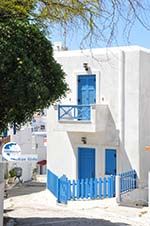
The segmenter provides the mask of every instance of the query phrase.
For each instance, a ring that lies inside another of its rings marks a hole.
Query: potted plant
[[[16,178],[16,172],[14,168],[10,170],[9,171],[9,179],[8,183],[13,184]]]
[[[33,169],[32,174],[32,180],[36,180],[38,178],[36,178],[38,170],[37,167]]]

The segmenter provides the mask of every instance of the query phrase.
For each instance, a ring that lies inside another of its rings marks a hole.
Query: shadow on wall
[[[71,145],[72,146],[72,150],[76,159],[77,159],[77,147],[81,147],[80,146],[84,147],[88,147],[91,145],[93,148],[94,146],[98,147],[99,151],[102,151],[102,147],[104,149],[107,148],[112,148],[117,149],[117,161],[119,164],[118,170],[117,174],[120,173],[132,170],[134,168],[133,167],[130,160],[129,159],[127,151],[124,146],[121,140],[120,139],[120,135],[119,130],[116,129],[116,125],[111,112],[108,106],[107,107],[107,115],[104,130],[102,131],[92,133],[90,132],[67,132],[68,137]],[[86,138],[86,143],[83,143],[83,139],[81,138]],[[105,162],[105,159],[102,160]],[[100,115],[97,116],[100,117]]]
[[[109,147],[112,148],[117,149],[117,158],[119,158],[119,172],[116,173],[118,173],[125,172],[133,169],[133,168],[127,154],[126,150],[124,149],[122,144],[119,138],[118,139],[118,145],[116,145],[116,141],[112,141],[114,140],[112,138],[109,142],[108,138],[106,143],[105,137],[105,133],[89,133],[83,132],[81,133],[69,132],[67,133],[74,153],[74,157],[75,155],[77,159],[77,147],[88,147],[91,145],[93,148],[94,146],[100,148],[99,152],[100,150],[101,152],[103,147],[104,149]],[[86,144],[83,144],[82,139],[82,137],[86,137]],[[105,162],[105,159],[102,160]],[[115,137],[114,138],[115,140]]]
[[[119,225],[125,226],[129,226],[129,224],[119,222],[115,223],[112,222],[107,220],[100,219],[96,219],[80,218],[40,218],[34,217],[36,218],[15,218],[13,219],[15,224],[15,225],[20,226],[24,225],[25,226],[33,225],[33,226],[37,225],[58,226],[75,226],[79,225],[86,226],[90,225],[95,226],[121,226]],[[7,220],[9,219],[5,218],[4,222],[9,221]],[[10,217],[9,220],[11,220]],[[5,224],[3,225],[5,226]]]

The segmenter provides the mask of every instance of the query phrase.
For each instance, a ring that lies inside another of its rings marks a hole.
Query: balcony
[[[57,111],[56,114],[58,117],[56,121],[56,128],[54,128],[58,131],[78,132],[101,132],[113,130],[115,129],[115,125],[110,111],[108,105],[95,104],[93,105],[59,105],[54,109]]]
[[[58,120],[60,121],[64,120],[68,120],[75,121],[73,120],[79,121],[77,120],[86,121],[90,121],[91,117],[91,109],[90,105],[58,105]]]

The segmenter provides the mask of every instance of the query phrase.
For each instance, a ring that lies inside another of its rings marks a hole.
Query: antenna
[[[64,30],[63,35],[63,48],[64,50],[68,50],[66,43],[67,41],[67,23],[65,22],[63,26]]]

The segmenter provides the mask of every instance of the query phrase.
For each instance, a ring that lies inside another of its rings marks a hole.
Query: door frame
[[[93,70],[88,72],[75,70],[73,73],[76,78],[76,85],[75,94],[76,100],[76,104],[78,104],[78,76],[81,75],[86,75],[84,76],[88,75],[87,76],[92,74],[96,76],[96,103],[94,104],[99,104],[101,101],[100,86],[100,71],[98,70]]]
[[[117,176],[118,168],[118,151],[117,147],[111,147],[108,146],[104,147],[104,154],[103,152],[104,160],[104,175],[108,175],[109,174],[105,174],[106,170],[106,150],[108,149],[112,150],[116,150],[116,174]]]
[[[119,147],[115,146],[103,146],[102,150],[103,148],[103,162],[104,160],[103,170],[104,176],[105,174],[105,150],[108,149],[115,149],[116,151],[117,156],[116,161],[116,170],[118,173],[120,169],[119,166],[119,162],[120,154]]]
[[[95,179],[96,177],[96,169],[97,171],[96,164],[96,148],[94,147],[88,146],[84,146],[80,145],[79,147],[78,145],[77,152],[77,169],[76,167],[77,171],[77,179],[79,179],[79,153],[78,155],[79,151],[79,148],[86,149],[94,149],[95,151]]]
[[[98,145],[88,144],[84,145],[86,144],[78,144],[74,146],[75,162],[76,160],[75,167],[76,167],[75,170],[75,177],[77,181],[78,177],[78,148],[94,148],[95,150],[95,177],[97,177],[99,170],[98,166],[99,164],[98,158],[98,154],[97,154],[99,149]]]
[[[78,79],[77,88],[78,89],[77,92],[78,90],[77,97],[77,102],[78,100],[77,104],[80,104],[78,103],[80,98],[79,93],[82,95],[82,93],[83,92],[79,92],[79,88],[80,84],[79,86],[79,76],[81,79],[84,75],[84,78],[89,77],[90,77],[90,76],[95,78],[94,84],[95,86],[95,96],[94,101],[95,99],[94,103],[87,103],[86,105],[96,104],[96,75],[94,74],[89,74],[87,75],[83,74],[79,74],[77,78]],[[80,87],[80,91],[81,91],[81,87]]]

